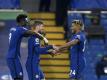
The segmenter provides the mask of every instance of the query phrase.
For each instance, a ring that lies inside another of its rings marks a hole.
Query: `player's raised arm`
[[[27,29],[26,26],[31,25],[29,26],[34,26],[34,23],[31,23],[35,21],[30,21],[27,15],[26,14],[22,14],[18,16],[17,16],[16,20],[18,24],[18,26],[19,26],[23,27],[19,29],[21,30],[19,30],[22,35],[26,37],[33,36],[31,35],[36,35],[41,38],[44,39],[44,38],[41,34],[37,32],[33,32],[33,31]],[[44,24],[41,22],[39,20],[37,25],[40,24]]]
[[[41,38],[43,38],[43,37],[40,33],[34,32],[30,30],[27,30],[24,34],[25,37],[28,37],[32,35],[36,35]]]
[[[29,30],[25,32],[24,35],[26,37],[30,37],[28,36],[35,35],[39,37],[39,38],[44,40],[45,44],[49,44],[48,43],[47,37],[46,39],[42,34],[35,32],[34,32],[30,30]]]

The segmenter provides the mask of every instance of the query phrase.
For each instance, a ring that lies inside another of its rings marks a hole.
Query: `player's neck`
[[[76,33],[76,34],[80,32],[81,32],[81,30],[77,30]]]
[[[24,25],[20,24],[17,25],[20,26],[24,27]]]

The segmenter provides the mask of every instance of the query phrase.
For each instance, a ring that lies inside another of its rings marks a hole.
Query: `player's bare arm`
[[[39,33],[31,31],[33,30],[29,30],[25,32],[24,35],[25,36],[27,37],[33,35],[37,35],[42,39],[43,39],[46,44],[48,44],[48,40],[42,35]]]
[[[37,35],[41,37],[44,37],[42,36],[38,33],[36,32],[31,31],[33,30],[29,30],[24,33],[25,37],[28,37],[32,35]]]
[[[66,49],[79,43],[79,40],[77,39],[75,39],[69,42],[64,45],[61,46],[55,51],[59,51],[57,52],[62,51]]]

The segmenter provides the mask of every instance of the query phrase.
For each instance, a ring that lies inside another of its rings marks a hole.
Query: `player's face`
[[[22,21],[21,24],[23,26],[28,26],[29,25],[29,21],[28,18],[24,18],[26,19]]]
[[[75,33],[80,29],[80,26],[74,23],[72,23],[71,29],[72,33],[76,34]]]
[[[22,26],[27,26],[27,22],[23,21],[21,23]]]
[[[71,28],[72,33],[76,33],[76,28],[77,28],[76,24],[72,23]]]
[[[38,32],[42,34],[43,33],[45,32],[44,27],[43,23],[42,25],[41,23],[38,27]]]

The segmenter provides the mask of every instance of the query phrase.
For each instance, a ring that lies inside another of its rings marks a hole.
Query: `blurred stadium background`
[[[25,13],[28,14],[29,18],[32,19],[38,19],[43,21],[46,27],[46,29],[45,27],[47,33],[46,37],[50,40],[49,41],[50,44],[61,45],[65,44],[69,39],[71,35],[70,32],[70,25],[72,20],[77,19],[82,20],[84,23],[85,28],[87,36],[87,41],[85,54],[87,62],[86,63],[85,73],[84,76],[84,80],[99,80],[97,79],[103,80],[107,80],[107,54],[107,0],[0,0],[0,80],[11,80],[9,74],[10,76],[9,71],[6,65],[6,62],[5,57],[7,52],[8,46],[8,33],[10,28],[16,25],[15,19],[17,15],[21,13]],[[66,51],[61,55],[56,56],[53,58],[48,55],[42,55],[41,58],[41,66],[43,71],[44,71],[46,78],[46,80],[69,80],[69,53],[70,52]],[[25,63],[27,55],[27,39],[23,39],[21,47],[22,63],[24,71],[25,77],[24,75],[24,80],[28,80],[27,75],[25,69]]]

